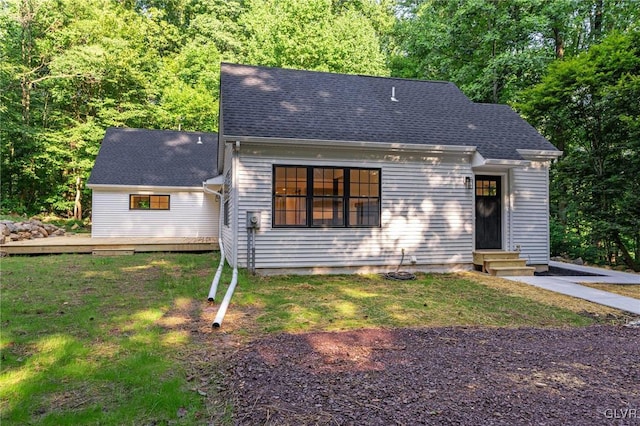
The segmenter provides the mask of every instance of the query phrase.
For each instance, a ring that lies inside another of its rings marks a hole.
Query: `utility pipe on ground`
[[[215,318],[212,325],[213,328],[219,328],[221,325],[227,310],[229,304],[234,292],[238,279],[238,272],[237,268],[234,268],[231,282],[227,291],[219,308]]]

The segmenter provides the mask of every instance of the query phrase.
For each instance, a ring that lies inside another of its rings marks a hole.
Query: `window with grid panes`
[[[274,167],[273,188],[273,227],[380,227],[380,169],[324,167],[294,166],[278,166]]]
[[[170,206],[170,195],[146,195],[130,194],[130,204],[129,208],[132,210],[169,210]]]

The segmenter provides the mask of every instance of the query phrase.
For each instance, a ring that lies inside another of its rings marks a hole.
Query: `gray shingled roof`
[[[522,159],[516,149],[555,150],[557,149],[507,105],[473,103],[453,83],[352,75],[251,66],[223,63],[221,67],[221,93],[224,136],[271,137],[276,138],[305,139],[473,146],[487,159]],[[397,103],[391,100],[393,87]]]
[[[203,181],[217,175],[217,156],[218,138],[216,133],[168,131],[124,128],[108,128],[103,141],[88,183],[110,185],[138,185],[188,187],[201,186]],[[203,144],[197,144],[199,137]]]

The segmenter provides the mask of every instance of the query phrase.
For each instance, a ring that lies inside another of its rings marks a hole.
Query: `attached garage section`
[[[216,133],[171,131],[121,128],[108,128],[87,185],[92,191],[92,237],[171,237],[175,238],[196,237],[218,237],[219,198],[204,189],[205,182],[218,175],[217,165],[218,138]]]
[[[218,233],[218,222],[219,200],[215,196],[204,193],[201,188],[189,191],[183,190],[178,191],[158,188],[154,191],[146,191],[135,188],[105,189],[94,189],[93,192],[92,237],[216,237]],[[132,203],[142,204],[143,208],[132,208]],[[150,208],[146,208],[145,202],[148,198]]]

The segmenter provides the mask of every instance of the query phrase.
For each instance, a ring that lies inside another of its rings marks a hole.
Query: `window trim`
[[[382,169],[369,167],[348,167],[315,165],[317,166],[290,164],[273,164],[272,169],[272,220],[271,227],[277,229],[306,229],[343,228],[381,228],[382,224]],[[304,202],[306,217],[305,224],[298,225],[276,224],[276,200],[278,196],[276,193],[276,172],[277,168],[304,168],[306,171],[306,196],[297,198],[304,198]],[[320,196],[314,196],[313,191],[313,183],[314,169],[327,169],[342,170],[344,175],[344,182],[343,195],[339,196],[328,196],[325,198],[340,198],[342,202],[343,225],[332,225],[328,224],[316,225],[313,224],[313,202],[314,198],[324,198]],[[378,197],[373,197],[351,196],[350,192],[350,171],[357,170],[378,171]],[[352,224],[349,222],[350,218],[349,203],[353,199],[378,199],[377,225],[368,225]]]
[[[170,196],[169,194],[129,194],[129,210],[144,211],[149,211],[153,210],[158,211],[166,211],[170,210],[171,205]],[[167,203],[167,208],[156,208],[152,207],[151,197],[166,197]],[[148,203],[149,207],[146,208],[142,207],[134,207],[134,203],[133,200],[135,196],[139,198],[145,197],[148,199]]]

